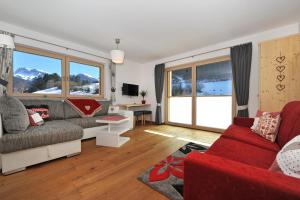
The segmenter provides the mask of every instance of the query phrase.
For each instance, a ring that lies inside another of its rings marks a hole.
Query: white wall
[[[125,59],[124,64],[116,66],[116,103],[118,104],[131,103],[138,103],[142,102],[140,96],[136,97],[122,96],[122,92],[121,91],[123,83],[135,84],[140,86],[139,89],[140,90],[145,89],[141,86],[143,86],[143,78],[145,77],[141,77],[142,72],[141,69],[141,64]]]
[[[2,30],[13,33],[44,41],[45,41],[63,46],[85,52],[90,53],[108,58],[110,57],[108,53],[104,52],[94,49],[78,44],[68,41],[64,40],[41,33],[37,32],[21,27],[10,24],[0,21],[0,30]],[[110,99],[111,81],[110,71],[109,66],[109,60],[74,51],[44,43],[21,37],[15,36],[15,43],[26,45],[51,51],[59,53],[78,57],[99,62],[104,64],[105,68],[105,88],[104,95],[106,99]],[[117,76],[116,80],[117,84],[117,89],[116,94],[118,102],[130,102],[131,99],[127,97],[121,95],[121,90],[120,86],[123,82],[127,82],[135,84],[140,84],[139,78],[140,73],[139,68],[139,64],[131,61],[126,58],[124,63],[116,66],[117,70]]]
[[[156,104],[154,82],[154,66],[157,64],[163,63],[167,61],[176,59],[196,54],[213,50],[245,43],[252,42],[253,46],[252,62],[250,83],[250,87],[249,108],[250,116],[254,116],[259,106],[259,59],[258,44],[262,41],[268,40],[297,33],[299,32],[299,23],[293,24],[266,31],[251,35],[220,43],[199,49],[165,58],[159,60],[144,64],[141,66],[142,70],[142,76],[145,77],[142,87],[147,88],[148,92],[147,100],[152,103],[151,110],[155,113]],[[220,56],[229,55],[230,53],[229,49],[224,50],[211,53],[170,63],[166,63],[166,67],[169,67],[181,64],[204,60],[207,59]],[[162,110],[164,110],[164,101],[162,105]],[[155,116],[153,115],[153,121]]]

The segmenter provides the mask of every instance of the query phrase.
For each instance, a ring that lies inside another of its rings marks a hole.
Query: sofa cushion
[[[6,132],[11,133],[17,133],[23,131],[25,131],[28,127],[30,123],[26,108],[24,106],[17,98],[8,96],[4,96],[0,97],[0,113],[2,116],[3,126]]]
[[[81,139],[83,135],[83,129],[79,126],[63,120],[55,120],[53,121],[47,121],[44,125],[36,127],[30,127],[25,131],[21,133],[15,134],[7,134],[0,138],[0,153],[8,153],[26,149],[38,147],[48,145],[66,142]]]
[[[281,113],[281,122],[277,139],[277,142],[281,148],[289,141],[293,138],[298,135],[300,135],[300,101],[295,101],[289,103],[285,105]]]
[[[64,109],[64,115],[65,119],[78,118],[82,117],[78,114],[78,112],[74,110],[74,108],[67,103],[65,102],[63,103]],[[108,113],[108,109],[110,104],[110,101],[98,101],[98,104],[99,102],[102,106],[102,109],[100,111],[96,112],[94,116],[99,116],[106,115]]]
[[[58,100],[40,99],[21,99],[22,103],[27,106],[36,105],[47,105],[49,108],[49,114],[50,120],[59,120],[64,119],[64,113],[63,102],[62,100]]]
[[[85,129],[86,128],[91,128],[99,126],[102,126],[106,124],[96,123],[97,117],[90,117],[88,118],[76,118],[66,119],[66,121],[70,122],[79,126]]]
[[[271,166],[276,157],[276,152],[265,149],[252,145],[239,141],[221,136],[221,138],[216,141],[208,150],[207,153],[213,155],[243,163],[254,166],[267,169]]]
[[[277,143],[273,143],[266,139],[252,132],[250,128],[234,125],[230,125],[225,131],[222,136],[233,139],[246,143],[253,145],[255,145],[262,148],[274,151],[274,152],[278,152],[280,149],[279,145]]]

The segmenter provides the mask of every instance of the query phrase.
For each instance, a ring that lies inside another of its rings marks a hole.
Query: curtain
[[[10,70],[12,69],[13,59],[13,49],[1,48],[0,49],[0,96],[1,96],[7,92],[7,83],[9,76]],[[0,31],[0,33],[10,35],[13,37],[13,35],[9,33]]]
[[[247,117],[249,116],[248,105],[249,97],[250,75],[251,68],[252,52],[252,43],[249,43],[240,45],[231,48],[231,54],[232,70],[234,86],[236,97],[238,111],[237,116],[240,117]]]
[[[108,65],[110,65],[111,79],[111,101],[112,105],[115,105],[116,101],[116,64],[112,62]]]
[[[162,115],[161,106],[162,96],[164,85],[164,76],[165,64],[159,64],[155,66],[155,85],[156,97],[157,105],[156,110],[155,123],[158,124],[162,124]]]

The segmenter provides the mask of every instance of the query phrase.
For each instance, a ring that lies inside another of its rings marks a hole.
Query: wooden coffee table
[[[130,138],[129,137],[125,137],[119,136],[126,132],[130,130],[130,127],[129,118],[121,116],[102,116],[104,117],[100,117],[95,121],[98,123],[104,123],[108,126],[99,131],[96,135],[96,145],[102,146],[115,147],[119,147],[121,146],[130,140]]]

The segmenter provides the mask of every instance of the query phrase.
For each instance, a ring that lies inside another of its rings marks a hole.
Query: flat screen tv
[[[139,87],[138,85],[123,83],[122,91],[122,95],[134,96],[138,96],[139,94]]]

